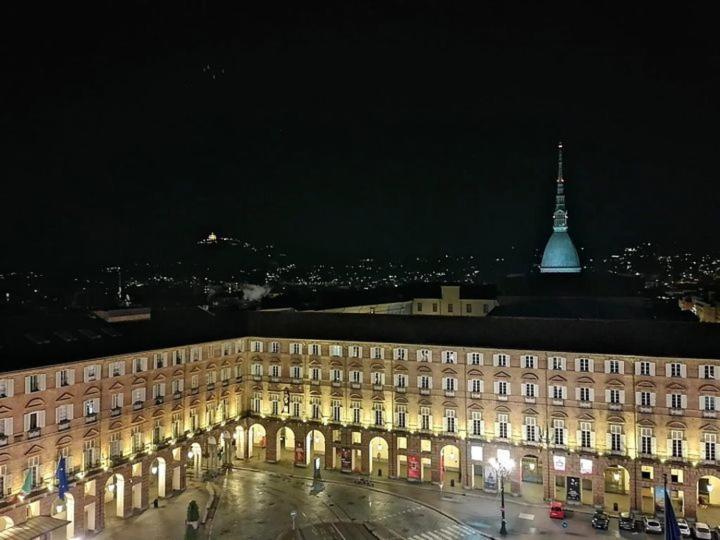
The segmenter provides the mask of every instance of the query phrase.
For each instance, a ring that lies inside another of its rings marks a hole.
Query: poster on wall
[[[497,474],[496,470],[489,465],[485,467],[484,482],[484,489],[491,491],[497,491],[498,487],[497,478]]]
[[[407,455],[407,470],[408,480],[416,481],[420,481],[421,479],[420,459],[418,455],[412,454]]]
[[[302,465],[306,464],[305,455],[305,450],[304,445],[302,441],[296,441],[295,450],[295,464],[302,464]]]
[[[568,476],[566,479],[566,492],[567,502],[575,503],[579,503],[581,500],[580,482],[580,478]]]
[[[655,486],[654,490],[655,494],[654,500],[655,504],[655,513],[664,513],[664,508],[665,500],[664,502],[665,491],[663,486]]]
[[[352,458],[351,449],[345,447],[341,449],[341,472],[352,472]]]

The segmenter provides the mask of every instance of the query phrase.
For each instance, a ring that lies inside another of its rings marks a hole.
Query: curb
[[[364,485],[360,485],[361,488],[404,499],[419,505],[430,508],[435,511],[454,522],[461,525],[469,526],[476,530],[477,534],[488,540],[497,540],[496,538],[483,532],[478,530],[474,527],[465,523],[444,511],[429,504],[409,496],[390,492],[374,487]],[[261,469],[257,469],[249,467],[240,467],[233,464],[232,469],[243,470],[253,472],[275,474],[282,474],[280,473],[274,473]],[[323,482],[341,485],[352,485],[348,482],[331,479],[322,479]],[[311,476],[298,475],[294,474],[285,474],[291,478],[295,478],[305,480],[314,480]]]

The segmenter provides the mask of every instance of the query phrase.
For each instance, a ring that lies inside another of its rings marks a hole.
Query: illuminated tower
[[[568,217],[565,204],[563,171],[562,170],[562,143],[558,143],[558,172],[555,210],[553,214],[553,232],[545,247],[540,268],[541,273],[579,273],[581,269],[579,258],[575,247],[568,233]]]

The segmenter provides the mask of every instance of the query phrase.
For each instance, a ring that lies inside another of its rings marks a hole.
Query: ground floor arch
[[[296,440],[295,432],[288,426],[283,426],[278,429],[276,436],[276,457],[277,461],[285,461],[291,463],[295,462],[294,454],[295,450]]]
[[[712,529],[720,524],[720,477],[712,475],[706,475],[700,477],[697,482],[697,521],[707,523]]]
[[[461,469],[461,460],[459,447],[453,444],[446,444],[440,448],[440,483],[445,487],[460,487],[462,476]]]
[[[149,485],[149,500],[153,501],[157,498],[166,498],[166,477],[167,471],[166,460],[158,455],[152,462],[150,466]]]
[[[105,512],[106,518],[112,516],[122,519],[125,515],[125,480],[122,474],[116,473],[109,476],[105,484],[103,495],[104,496]]]
[[[75,537],[75,500],[71,493],[67,492],[64,495],[64,500],[57,497],[53,500],[51,508],[51,517],[58,519],[65,520],[69,522],[66,527],[66,538],[70,539]]]
[[[220,436],[220,440],[218,448],[218,452],[220,461],[223,465],[230,465],[232,460],[233,448],[233,438],[229,431],[223,431]]]
[[[264,426],[258,423],[256,423],[249,427],[248,434],[248,453],[247,451],[248,458],[257,457],[261,459],[264,459],[265,450],[267,441],[267,432]]]
[[[202,450],[200,444],[194,441],[190,446],[187,456],[189,461],[188,462],[188,472],[196,479],[200,478],[202,463]]]
[[[241,425],[236,426],[234,435],[235,441],[235,457],[238,459],[245,459],[245,445],[246,447],[245,438],[245,429]]]
[[[10,517],[6,516],[0,516],[0,531],[7,529],[8,529],[14,526],[14,522]]]
[[[631,508],[630,479],[630,475],[626,468],[619,465],[612,465],[605,468],[604,474],[605,510],[612,512],[629,512]]]
[[[538,503],[542,503],[544,497],[543,478],[543,468],[539,458],[533,455],[524,455],[520,461],[521,477],[521,496],[529,502]]]
[[[377,436],[371,439],[368,446],[369,456],[369,473],[378,476],[383,476],[389,469],[388,465],[389,455],[389,447],[387,442],[384,437]]]
[[[325,446],[326,442],[324,434],[319,430],[312,429],[308,432],[305,439],[305,464],[312,464],[313,460],[319,459],[319,468],[324,468],[325,464]]]

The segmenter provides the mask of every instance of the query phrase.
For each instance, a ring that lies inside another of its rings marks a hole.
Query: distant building
[[[709,301],[704,300],[695,296],[690,297],[684,297],[679,299],[678,304],[681,310],[691,312],[698,317],[699,322],[716,323],[720,323],[720,307],[718,306],[718,302],[711,298]]]
[[[568,233],[567,214],[564,192],[564,182],[562,168],[562,142],[558,146],[559,155],[556,200],[556,205],[553,217],[553,232],[545,247],[540,268],[541,273],[578,273],[582,270],[577,251]]]

